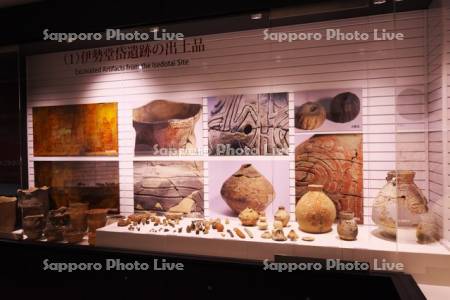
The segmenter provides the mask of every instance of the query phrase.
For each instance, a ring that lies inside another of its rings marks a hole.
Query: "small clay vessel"
[[[28,239],[33,240],[38,240],[42,238],[43,233],[45,226],[45,216],[42,214],[38,215],[30,215],[23,218],[23,230]]]
[[[276,229],[282,229],[283,227],[283,223],[281,221],[277,220],[275,220],[273,224],[273,228]]]
[[[49,211],[46,226],[44,230],[44,234],[48,242],[62,241],[64,239],[63,235],[63,231],[64,231],[69,222],[69,216],[66,212],[66,207],[61,207],[60,209],[54,210]]]
[[[295,231],[291,229],[289,232],[287,237],[292,241],[297,241],[299,237]]]
[[[286,227],[288,225],[290,218],[290,216],[288,212],[286,211],[284,206],[280,206],[276,212],[274,216],[274,219],[281,222],[283,226],[284,227]]]
[[[256,211],[250,208],[246,208],[246,209],[242,211],[239,215],[239,218],[243,226],[255,226],[259,218],[259,213]]]
[[[259,230],[267,230],[268,226],[267,219],[266,221],[266,217],[265,215],[261,215],[258,220],[257,225]]]
[[[236,214],[240,214],[245,208],[250,208],[258,212],[263,212],[273,200],[275,196],[275,192],[271,183],[250,164],[243,164],[237,172],[236,172],[223,183],[221,190],[221,194],[223,198],[228,205]]]
[[[16,222],[16,209],[17,199],[14,197],[8,197],[0,196],[0,232],[4,233],[8,233],[14,231]]]
[[[70,219],[70,224],[74,231],[82,232],[86,232],[87,228],[87,212],[89,208],[89,204],[87,203],[83,203],[77,202],[79,203],[70,203],[69,205],[69,209],[68,211]]]
[[[356,118],[360,111],[360,101],[358,97],[354,94],[350,92],[346,92],[338,94],[334,97],[330,104],[330,108],[329,119],[334,122],[340,123],[344,123],[349,122]]]
[[[354,213],[350,211],[341,211],[339,214],[339,219],[337,229],[340,239],[350,241],[356,240],[356,238],[358,234],[358,226],[356,221],[354,217]]]
[[[301,197],[296,206],[296,217],[300,230],[310,233],[325,233],[332,230],[332,225],[336,217],[336,209],[333,202],[323,191],[323,185],[308,185],[308,192]]]
[[[431,213],[427,213],[420,216],[420,221],[416,229],[416,236],[418,244],[423,244],[432,243],[440,240],[440,230],[438,225],[433,214]]]
[[[261,238],[266,239],[271,239],[272,237],[272,235],[270,231],[266,231],[261,234]]]
[[[296,109],[295,114],[295,127],[300,129],[307,130],[312,130],[317,128],[321,126],[324,122],[326,118],[326,111],[324,107],[320,103],[316,102],[315,103],[311,102],[307,102],[302,105]]]

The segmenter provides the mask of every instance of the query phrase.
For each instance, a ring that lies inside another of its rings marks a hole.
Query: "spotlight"
[[[151,32],[155,33],[159,31],[159,27],[157,26],[153,27],[150,28],[150,32]]]
[[[250,16],[252,20],[257,20],[262,18],[262,13],[255,13],[257,14],[253,14]]]
[[[374,0],[373,3],[375,5],[379,5],[384,4],[388,1],[384,0]]]

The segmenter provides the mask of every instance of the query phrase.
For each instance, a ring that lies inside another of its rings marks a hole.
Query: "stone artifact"
[[[284,228],[285,227],[288,225],[290,219],[290,215],[289,214],[286,210],[284,206],[280,206],[276,212],[274,216],[274,219],[281,222]]]
[[[23,225],[22,223],[24,233],[27,237],[28,239],[33,240],[38,240],[42,238],[43,233],[45,226],[45,216],[42,214],[38,215],[29,215],[24,217],[23,220]]]
[[[311,242],[315,240],[315,238],[311,236],[306,236],[301,239],[304,241],[306,241]]]
[[[420,221],[416,229],[416,236],[418,244],[423,244],[432,243],[440,240],[440,230],[435,218],[432,213],[425,213],[420,216]]]
[[[87,215],[88,217],[87,221],[88,225],[88,241],[90,245],[95,245],[96,231],[96,230],[105,226],[106,224],[106,220],[107,210],[105,209],[92,209],[87,211]]]
[[[22,210],[22,217],[25,217],[29,215],[37,215],[42,214],[46,217],[48,212],[49,206],[49,188],[45,186],[39,188],[35,187],[25,190],[20,189],[17,191],[18,201],[18,205]]]
[[[50,212],[48,214],[46,226],[44,230],[44,235],[48,242],[62,241],[64,239],[63,234],[64,230],[65,230],[69,223],[69,215],[67,212],[65,207],[61,207],[60,209],[48,211]]]
[[[410,226],[417,225],[420,218],[420,214],[424,214],[428,211],[427,200],[414,182],[415,172],[407,170],[389,171],[386,179],[387,183],[380,191],[374,201],[372,209],[372,219],[380,229],[382,233],[395,237],[397,229],[397,225],[404,226]]]
[[[267,220],[265,215],[261,214],[257,223],[258,229],[263,230],[267,230],[268,226]]]
[[[323,185],[325,193],[331,198],[335,205],[337,210],[353,211],[358,222],[363,223],[363,169],[362,146],[362,134],[324,134],[313,136],[296,147],[295,154],[295,175],[296,197],[298,199],[302,197],[307,191],[310,184]]]
[[[296,217],[300,230],[310,233],[325,233],[332,230],[332,225],[336,217],[336,210],[333,202],[323,191],[323,186],[319,185],[308,185],[308,192],[301,197],[296,206]]]
[[[274,229],[272,232],[272,239],[275,241],[286,241],[287,239],[282,228],[280,229]]]
[[[97,104],[70,105],[47,107],[37,107],[33,108],[33,128],[34,156],[79,156],[118,155],[118,134],[117,111],[117,103],[101,103]]]
[[[242,239],[245,239],[246,238],[244,233],[238,228],[235,228],[233,229],[237,236],[238,236]]]
[[[294,241],[298,240],[299,237],[297,233],[296,233],[292,228],[289,232],[287,237],[292,241]]]
[[[155,100],[143,106],[133,110],[133,126],[136,132],[135,153],[143,152],[153,155],[158,155],[157,150],[184,149],[195,149],[196,145],[195,130],[195,125],[201,116],[202,108],[202,104],[193,104],[163,100]]]
[[[245,227],[244,228],[244,229],[248,236],[253,239],[254,237],[253,233],[252,232],[249,228]]]
[[[307,102],[302,105],[296,109],[295,114],[295,127],[300,129],[307,130],[312,130],[317,128],[321,126],[324,122],[326,118],[326,111],[324,107],[320,103],[316,102]]]
[[[0,233],[9,233],[13,231],[14,231],[16,222],[16,212],[17,198],[13,197],[8,197],[0,196]]]
[[[224,228],[224,225],[220,223],[216,223],[215,225],[215,229],[219,232],[223,232]]]
[[[250,208],[258,212],[263,212],[275,197],[275,192],[271,183],[250,164],[243,164],[237,172],[236,172],[223,183],[221,190],[221,195],[230,208],[237,214],[240,214],[245,208]]]
[[[203,217],[204,209],[203,202],[203,163],[200,161],[142,161],[134,163],[134,192],[135,210],[146,210],[166,212],[181,213],[185,214],[189,217],[199,218]],[[159,203],[160,209],[156,210],[155,207]]]
[[[227,231],[232,239],[233,237],[234,239],[234,236],[231,230],[229,229],[227,229]]]
[[[338,123],[344,123],[349,122],[356,118],[360,111],[360,101],[358,97],[354,94],[350,92],[346,92],[338,94],[334,97],[330,104],[330,110],[328,118],[332,121]]]
[[[239,214],[239,218],[243,226],[255,226],[259,218],[259,213],[256,211],[250,208],[246,208]]]
[[[79,203],[73,202],[75,203],[70,203],[69,206],[68,212],[70,221],[70,225],[73,230],[73,231],[82,232],[86,232],[87,230],[87,212],[89,208],[89,207],[88,203],[83,203],[77,202]]]
[[[120,196],[119,181],[119,161],[34,161],[35,171],[35,179],[37,185],[46,185],[51,187],[50,192],[51,207],[58,208],[64,206],[69,208],[71,203],[76,203],[83,202],[88,204],[90,209],[99,208],[115,209],[115,214],[119,212],[120,205],[119,200]]]
[[[354,218],[354,213],[350,211],[341,211],[339,214],[339,219],[337,229],[340,239],[350,241],[356,240],[356,238],[358,234],[358,226],[356,221]]]
[[[261,234],[261,238],[266,239],[272,239],[272,235],[270,231],[266,231]]]
[[[288,93],[275,93],[273,94],[238,95],[209,98],[210,112],[208,124],[209,126],[209,155],[288,155],[289,143],[288,139],[289,133]]]

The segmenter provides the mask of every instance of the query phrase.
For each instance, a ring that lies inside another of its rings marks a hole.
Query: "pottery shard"
[[[180,203],[174,206],[169,209],[170,212],[175,212],[184,213],[186,214],[192,212],[195,208],[195,203],[201,201],[201,196],[200,192],[196,191],[195,191],[187,197],[183,199]]]
[[[362,224],[363,218],[363,187],[362,164],[363,160],[362,149],[362,134],[350,134],[326,135],[315,135],[296,147],[295,156],[295,176],[296,196],[297,202],[308,190],[308,184],[323,185],[323,190],[331,199],[334,203],[338,212],[342,210],[346,210],[354,212],[357,220]]]
[[[241,155],[237,152],[245,151],[257,155],[271,154],[280,155],[280,154],[287,155],[289,146],[288,137],[289,128],[288,97],[288,93],[274,93],[270,94],[237,95],[218,97],[216,102],[211,110],[208,123],[209,127],[209,150],[211,155]],[[234,149],[234,154],[229,151],[224,151],[224,148]]]
[[[202,162],[164,162],[155,161],[151,162],[135,162],[134,166],[135,170],[134,175],[135,184],[134,185],[135,209],[154,210],[157,203],[162,207],[158,210],[174,212],[180,210],[187,213],[203,213],[203,166]]]
[[[241,168],[224,182],[221,189],[221,194],[223,198],[228,205],[236,214],[240,214],[245,208],[250,208],[258,212],[263,212],[273,200],[275,196],[275,192],[271,183],[250,164],[243,164]]]

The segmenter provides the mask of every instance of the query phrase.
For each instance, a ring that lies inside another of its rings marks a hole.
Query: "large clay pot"
[[[263,212],[273,200],[275,196],[275,192],[271,183],[250,164],[243,164],[237,172],[236,172],[223,183],[221,190],[221,194],[223,198],[228,205],[236,214],[240,214],[245,208],[250,208],[258,212]]]
[[[341,93],[335,96],[331,102],[330,107],[329,119],[334,122],[340,123],[344,123],[349,122],[356,118],[360,111],[360,101],[358,97],[354,94],[350,92],[344,92],[346,93]]]
[[[18,200],[18,204],[22,211],[22,217],[30,215],[35,215],[42,214],[46,217],[48,212],[49,206],[49,188],[45,186],[37,188],[35,187],[25,190],[19,189],[17,192]]]
[[[325,194],[331,198],[335,204],[337,211],[343,210],[354,212],[356,220],[361,224],[363,220],[363,167],[362,138],[362,134],[322,134],[313,136],[296,147],[295,154],[295,177],[296,199],[300,198],[308,191],[307,187],[311,184],[323,185]]]
[[[319,185],[308,185],[308,192],[301,197],[296,206],[296,217],[300,230],[310,233],[325,233],[332,230],[332,225],[336,217],[336,209],[333,202],[323,191],[323,186]]]
[[[0,196],[0,232],[7,233],[14,231],[16,222],[16,209],[17,199],[14,197],[8,197]]]
[[[324,122],[326,118],[326,111],[324,107],[319,103],[307,102],[302,105],[298,108],[296,108],[295,115],[295,127],[300,129],[307,130],[312,130],[317,128],[321,126]]]
[[[28,239],[33,240],[38,240],[42,238],[42,236],[45,226],[45,216],[41,214],[39,215],[30,215],[23,218],[23,230]]]
[[[396,236],[397,224],[401,226],[410,226],[417,225],[420,220],[420,214],[424,214],[428,211],[427,200],[414,182],[415,171],[406,170],[389,171],[386,179],[387,183],[380,191],[374,201],[372,209],[372,219],[378,226],[381,232],[392,236]]]
[[[194,129],[196,123],[199,119],[201,114],[202,105],[177,102],[173,102],[165,100],[155,100],[146,105],[133,110],[133,125],[136,132],[136,151],[149,151],[154,153],[154,145],[161,149],[194,149],[196,144]]]
[[[70,203],[69,210],[70,222],[70,226],[72,230],[72,231],[81,232],[86,232],[87,228],[87,212],[89,207],[89,203]]]

